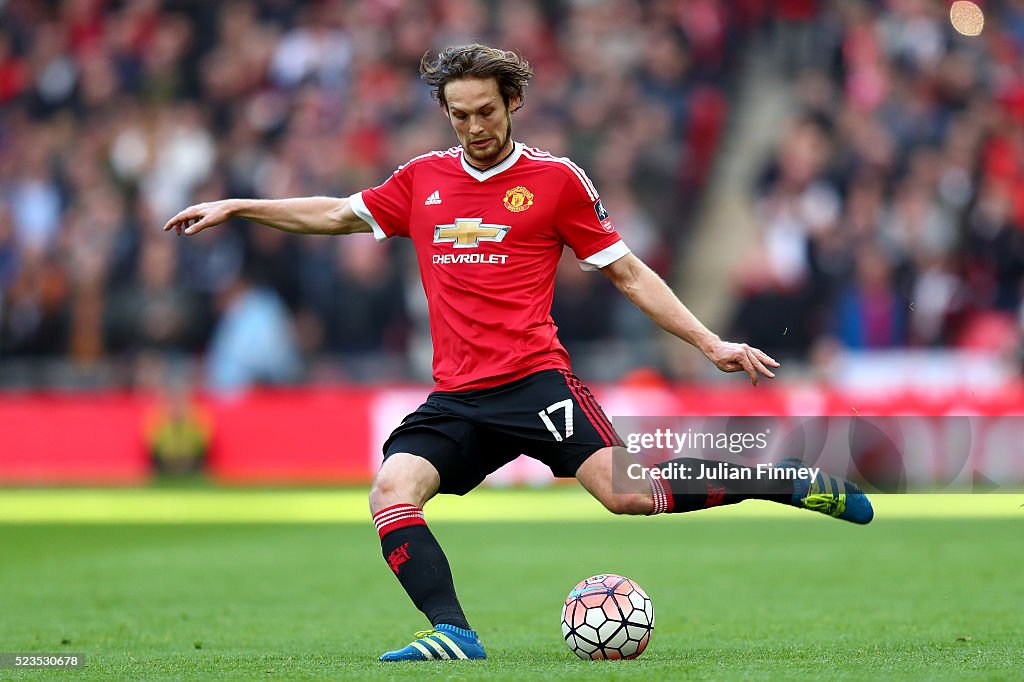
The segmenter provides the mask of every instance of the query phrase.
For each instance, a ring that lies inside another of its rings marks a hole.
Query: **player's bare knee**
[[[437,491],[440,480],[434,467],[422,459],[412,455],[398,454],[386,460],[376,477],[369,493],[369,504],[372,515],[383,509],[396,504],[411,504],[421,508]]]
[[[375,514],[386,507],[397,502],[390,502],[394,497],[394,491],[386,482],[382,482],[379,477],[374,482],[369,493],[369,503],[371,514]]]
[[[415,504],[419,506],[418,501],[409,486],[403,485],[393,477],[385,475],[378,475],[374,482],[369,494],[369,502],[371,513],[375,514],[384,508],[398,504]]]

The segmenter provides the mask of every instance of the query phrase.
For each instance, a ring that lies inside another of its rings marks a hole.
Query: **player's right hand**
[[[169,220],[162,229],[166,231],[174,230],[179,235],[184,234],[193,235],[209,227],[213,227],[226,221],[233,217],[232,200],[210,202],[193,205],[181,211]]]

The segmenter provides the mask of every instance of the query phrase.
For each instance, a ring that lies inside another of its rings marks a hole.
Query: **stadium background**
[[[384,180],[397,163],[455,139],[415,72],[423,52],[480,39],[524,52],[538,74],[515,121],[516,138],[572,157],[590,173],[625,238],[714,330],[760,345],[785,363],[777,379],[752,390],[742,376],[719,374],[692,349],[656,330],[600,277],[563,262],[553,314],[576,365],[611,415],[978,415],[1020,422],[1024,183],[1024,2],[987,0],[983,35],[968,39],[951,30],[945,0],[319,0],[0,0],[0,652],[84,652],[89,679],[680,679],[1017,679],[1024,664],[1020,632],[1020,487],[1003,495],[874,495],[878,518],[866,529],[758,501],[672,519],[613,518],[575,485],[552,486],[544,469],[517,461],[488,489],[431,503],[427,518],[451,558],[463,602],[492,659],[467,667],[383,669],[373,661],[384,648],[403,644],[423,622],[381,560],[365,497],[383,435],[429,390],[429,350],[423,302],[407,243],[375,244],[370,238],[297,238],[240,222],[187,239],[160,232],[164,220],[188,203],[230,196],[344,195]],[[587,666],[559,643],[558,610],[570,586],[601,570],[635,578],[654,599],[658,629],[645,656],[625,666]],[[973,488],[1022,485],[1023,437],[977,460]]]
[[[0,2],[0,302],[0,483],[139,482],[151,475],[151,453],[205,454],[214,478],[254,481],[365,482],[375,468],[377,442],[429,387],[429,340],[422,294],[408,243],[375,244],[370,238],[297,237],[239,222],[192,239],[176,239],[158,229],[169,216],[190,203],[230,196],[346,195],[384,180],[395,166],[426,149],[445,148],[455,139],[416,74],[424,50],[480,39],[524,52],[538,74],[515,121],[516,138],[572,158],[589,171],[629,246],[667,278],[701,318],[725,336],[756,344],[785,362],[778,380],[754,393],[654,327],[603,279],[581,272],[567,256],[560,271],[553,314],[579,374],[597,387],[611,414],[679,414],[716,404],[739,413],[872,413],[1019,412],[1024,275],[1024,177],[1021,164],[1024,12],[1018,3],[987,3],[988,29],[978,38],[959,36],[950,25],[945,2],[817,2],[813,0],[524,2],[36,1]],[[509,481],[544,477],[523,463]]]

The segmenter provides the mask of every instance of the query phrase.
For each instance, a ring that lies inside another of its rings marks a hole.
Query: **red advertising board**
[[[299,389],[258,391],[231,399],[202,396],[195,399],[212,424],[207,471],[215,480],[236,484],[368,483],[380,461],[380,446],[392,428],[426,396],[427,388],[318,387]],[[147,421],[156,401],[152,396],[127,393],[93,393],[85,394],[0,394],[0,485],[51,484],[132,484],[146,481],[152,475],[146,435]],[[943,415],[947,414],[1024,415],[1024,391],[1018,386],[976,395],[972,392],[910,392],[856,395],[814,387],[758,388],[692,386],[639,388],[605,386],[594,389],[609,416],[646,415]],[[551,475],[540,463],[521,458],[494,477],[497,483],[544,483]]]

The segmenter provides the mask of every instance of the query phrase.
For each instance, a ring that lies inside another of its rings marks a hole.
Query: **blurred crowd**
[[[980,38],[959,37],[950,27],[945,4],[928,0],[314,0],[0,0],[0,368],[35,367],[34,359],[61,359],[73,374],[114,366],[104,381],[131,385],[158,363],[202,359],[204,383],[215,389],[319,379],[402,380],[430,375],[426,313],[409,245],[353,238],[297,237],[243,222],[181,240],[159,230],[167,218],[191,203],[229,197],[343,196],[383,181],[397,165],[427,150],[448,148],[456,139],[417,74],[420,57],[450,44],[484,41],[523,53],[538,73],[515,120],[515,138],[571,158],[588,170],[630,247],[668,278],[710,170],[728,113],[741,43],[759,37],[779,64],[799,109],[755,189],[760,239],[735,281],[740,303],[731,332],[772,352],[803,358],[836,348],[1000,347],[1020,339],[1024,258],[1024,1],[986,2],[987,26]],[[654,330],[602,279],[564,259],[553,314],[570,352],[618,338],[618,368],[653,361],[641,353]],[[50,379],[29,374],[14,383],[48,383]]]
[[[783,356],[829,359],[837,348],[860,350],[945,347],[1014,353],[1020,344],[1024,310],[1024,1],[983,2],[987,21],[981,37],[965,37],[952,30],[948,3],[926,0],[850,1],[829,3],[828,11],[792,16],[778,55],[793,83],[799,112],[787,129],[757,188],[756,208],[761,240],[736,280],[741,299],[733,331]]]
[[[273,198],[319,194],[341,196],[381,183],[397,165],[428,150],[451,147],[456,139],[417,73],[422,55],[451,44],[484,41],[523,53],[538,73],[515,120],[515,138],[573,159],[588,170],[631,247],[669,275],[671,250],[683,232],[679,218],[691,209],[708,172],[723,121],[732,53],[725,48],[759,22],[764,3],[703,0],[619,0],[542,2],[538,0],[223,0],[0,0],[0,364],[35,358],[66,358],[78,371],[114,360],[127,370],[114,381],[131,382],[136,361],[150,367],[152,358],[205,358],[205,381],[216,389],[330,376],[352,380],[422,378],[427,345],[424,304],[408,246],[357,238],[297,237],[242,222],[181,240],[159,230],[170,216],[191,203],[235,196]],[[566,263],[554,315],[567,345],[616,337],[632,324],[630,316],[594,314],[595,305],[606,309],[606,282]]]

